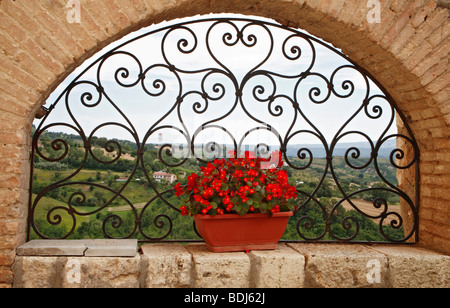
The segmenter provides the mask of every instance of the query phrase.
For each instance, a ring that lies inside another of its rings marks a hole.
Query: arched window
[[[269,157],[274,150],[281,150],[290,181],[298,190],[297,211],[290,221],[283,239],[290,241],[405,242],[417,241],[418,231],[418,146],[392,98],[370,74],[332,46],[300,30],[288,28],[267,19],[218,15],[163,24],[138,31],[89,61],[63,82],[51,98],[44,117],[33,128],[31,181],[28,238],[137,238],[141,241],[199,241],[192,218],[179,215],[183,200],[175,198],[173,188],[176,182],[185,183],[188,175],[199,170],[207,162],[219,157],[239,156],[245,151],[252,151],[258,156]],[[397,179],[397,173],[407,170],[412,184],[405,188]]]

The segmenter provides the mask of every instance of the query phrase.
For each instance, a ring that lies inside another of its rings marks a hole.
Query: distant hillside
[[[352,143],[339,143],[334,150],[333,156],[338,157],[344,156],[347,150],[352,147],[355,147],[359,149],[361,158],[367,158],[371,156],[371,152],[370,145],[366,142],[356,142]],[[296,157],[299,149],[305,148],[310,150],[315,158],[325,158],[326,156],[323,146],[318,144],[296,144],[294,145],[288,145],[287,152],[287,156]],[[392,150],[396,148],[396,140],[390,139],[384,143],[378,154],[378,157],[383,158],[389,158]],[[50,132],[46,132],[47,137],[51,139],[62,138],[66,140],[72,140],[75,142],[82,143],[81,139],[78,135]],[[125,152],[132,153],[138,148],[133,141],[112,139],[121,144],[122,148]],[[91,143],[100,147],[100,148],[104,146],[108,140],[107,138],[100,138],[94,137]],[[245,147],[248,149],[254,149],[255,145],[250,145]],[[279,147],[270,146],[270,151],[271,151]],[[231,149],[232,145],[227,145],[226,148]],[[196,145],[196,149],[202,148]],[[32,135],[35,133],[33,128]],[[153,148],[151,144],[147,145]],[[128,157],[131,161],[132,157]]]
[[[353,143],[339,143],[335,148],[333,154],[334,157],[344,156],[347,150],[353,147],[359,148],[361,158],[367,158],[371,156],[371,150],[370,145],[366,142],[355,142]],[[326,154],[324,149],[322,145],[316,144],[305,144],[303,145],[289,145],[287,149],[287,156],[297,156],[298,149],[304,148],[309,149],[312,153],[315,158],[325,158]],[[396,147],[396,140],[387,140],[383,145],[378,153],[378,157],[385,158],[389,158],[391,153]]]

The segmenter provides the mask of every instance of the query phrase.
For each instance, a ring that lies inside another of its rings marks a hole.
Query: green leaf
[[[261,203],[259,208],[260,208],[261,213],[266,214],[267,212],[268,204],[266,203]]]
[[[240,212],[242,208],[241,203],[238,203],[234,205],[234,210],[239,213],[240,213]]]
[[[266,193],[265,188],[261,188],[261,190],[259,192],[262,197],[265,197]]]
[[[241,213],[239,214],[243,215],[247,214],[249,210],[250,206],[249,204],[243,204],[243,206],[241,208]]]
[[[216,202],[210,202],[210,206],[211,205],[213,209],[217,209],[218,205]]]

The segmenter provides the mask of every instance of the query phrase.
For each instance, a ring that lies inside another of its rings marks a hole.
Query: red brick
[[[54,37],[46,34],[41,34],[36,38],[36,42],[41,46],[42,46],[42,49],[54,58],[56,62],[60,63],[62,66],[67,67],[71,65],[73,61],[73,59],[70,54],[66,52],[67,51],[63,49],[58,46]]]
[[[448,68],[448,65],[442,65],[440,62],[429,69],[421,76],[420,81],[422,85],[427,85],[432,82],[439,76],[446,72]]]
[[[427,42],[423,42],[422,46],[414,51],[411,56],[405,61],[404,65],[410,70],[417,68],[418,64],[424,59],[433,51],[433,47],[428,43]]]
[[[343,11],[344,7],[346,1],[332,1],[329,11],[330,15],[331,16],[335,18],[339,18],[339,17]]]
[[[118,0],[120,1],[115,1],[115,6],[116,4],[127,18],[129,20],[130,24],[135,24],[139,22],[139,17],[131,1],[127,0]]]
[[[395,39],[398,35],[409,22],[412,15],[416,9],[416,8],[420,6],[423,0],[411,0],[413,1],[408,1],[408,5],[402,6],[402,12],[395,20],[381,42],[382,45],[388,47],[393,43]]]
[[[445,115],[446,115],[450,114],[449,110],[447,113],[445,110],[446,108],[450,108],[448,102],[450,99],[450,88],[445,88],[438,93],[434,95],[434,99],[438,102]]]
[[[13,274],[11,269],[3,267],[0,267],[0,283],[2,283],[11,284],[13,279]]]
[[[448,232],[448,226],[440,224],[437,223],[433,221],[428,221],[430,222],[423,220],[422,225],[423,230],[448,240],[450,239],[450,232]]]
[[[111,20],[117,25],[119,29],[124,29],[130,26],[130,22],[128,18],[122,11],[120,7],[116,4],[114,0],[112,0],[105,3],[105,8],[110,16],[111,16]]]
[[[31,55],[42,64],[46,66],[50,71],[56,75],[62,74],[64,70],[64,67],[58,62],[35,42],[31,39],[28,39],[24,41],[23,40],[22,44]]]
[[[81,26],[86,27],[90,34],[94,36],[98,41],[102,41],[108,39],[108,30],[111,36],[114,32],[110,28],[112,24],[108,15],[104,9],[102,8],[102,4],[98,1],[93,1],[81,6],[81,11],[82,21]],[[102,26],[98,25],[102,23]]]
[[[18,63],[20,67],[28,72],[37,78],[47,83],[47,84],[51,82],[55,79],[55,75],[43,64],[40,63],[35,59],[27,52],[23,50],[19,50],[14,56],[14,61]]]
[[[428,15],[433,12],[436,7],[436,4],[434,0],[429,0],[426,5],[421,8],[415,12],[415,13],[411,20],[411,24],[416,28],[417,28],[424,22],[428,19]]]
[[[450,78],[450,71],[439,76],[430,83],[428,84],[427,89],[428,90],[432,93],[435,94],[448,87]]]
[[[393,11],[397,13],[401,13],[403,9],[407,6],[410,1],[411,0],[392,0],[392,2],[390,4],[389,8]]]
[[[327,14],[330,9],[331,5],[333,1],[331,0],[321,0],[318,6],[317,5],[317,10],[321,12]]]
[[[353,14],[355,10],[359,5],[359,3],[363,0],[347,0],[343,2],[345,2],[345,5],[338,19],[343,22],[348,22],[348,21]]]
[[[36,20],[57,40],[61,42],[61,47],[65,48],[67,52],[74,52],[80,53],[84,50],[81,48],[68,30],[63,23],[57,21],[54,15],[49,12],[48,10],[44,9],[38,1],[27,1],[22,4],[29,13],[33,15]]]
[[[0,46],[0,51],[6,56],[14,56],[19,49],[18,43],[13,40],[8,34],[4,33],[0,33],[0,40],[2,43]]]
[[[389,48],[389,49],[393,54],[397,54],[406,44],[412,36],[416,33],[414,28],[409,24],[407,24],[399,34]]]
[[[350,23],[354,25],[359,28],[366,24],[367,20],[366,21],[368,10],[367,5],[367,1],[363,0],[359,1],[359,5],[355,7],[355,9],[349,19]]]
[[[29,113],[30,108],[13,97],[0,89],[0,111],[5,112],[7,112],[16,115],[22,116]]]
[[[35,92],[33,88],[22,85],[16,80],[15,83],[12,78],[4,74],[0,74],[0,82],[3,86],[6,92],[7,93],[22,102],[31,102],[39,100],[40,95]]]
[[[15,41],[20,43],[21,41],[25,40],[28,36],[27,32],[23,29],[11,19],[8,15],[1,11],[0,12],[0,29],[1,29],[9,34]]]
[[[149,17],[147,16],[153,14],[153,10],[149,7],[148,3],[150,3],[148,1],[132,0],[130,0],[131,3],[134,7],[135,11],[139,17],[140,20],[143,20]]]
[[[3,7],[6,13],[14,20],[16,24],[20,24],[26,31],[34,33],[39,33],[41,30],[41,24],[35,21],[34,16],[29,14],[20,6],[14,1],[5,1]]]
[[[80,57],[84,51],[93,48],[97,42],[97,41],[84,27],[90,19],[90,16],[83,16],[82,18],[83,23],[79,24],[69,24],[67,21],[67,10],[66,6],[67,2],[61,3],[61,6],[54,5],[41,1],[37,7],[29,7],[29,10],[34,10],[40,13],[35,17],[41,21],[50,33],[51,32],[70,52],[72,52]],[[83,5],[81,8],[81,14],[83,15]]]
[[[435,30],[441,27],[446,22],[448,17],[448,13],[445,13],[441,11],[440,11],[429,17],[431,18],[430,19],[423,23],[420,28],[417,29],[417,33],[416,34],[411,41],[411,43],[418,47],[420,47],[423,42],[424,41],[428,39]]]
[[[49,91],[72,66],[93,54],[106,44],[140,25],[149,24],[159,20],[212,11],[250,12],[259,15],[292,22],[346,50],[355,62],[368,69],[394,97],[400,109],[404,111],[411,128],[418,139],[422,154],[421,173],[422,178],[421,201],[424,225],[421,229],[422,242],[430,247],[440,245],[450,253],[448,237],[449,222],[445,218],[450,202],[450,198],[446,193],[449,188],[449,127],[450,119],[448,83],[448,11],[434,8],[434,2],[429,0],[382,0],[382,23],[369,25],[366,19],[368,9],[366,0],[350,0],[346,1],[314,0],[280,1],[273,0],[225,1],[145,0],[108,0],[82,1],[82,24],[67,24],[67,0],[41,1],[3,1],[0,7],[0,76],[0,155],[6,162],[0,165],[0,212],[2,240],[0,244],[0,284],[11,284],[10,266],[12,253],[25,236],[22,232],[28,197],[26,175],[28,148],[27,130],[31,121],[31,113]],[[407,189],[411,189],[411,171],[404,171],[404,176],[410,176],[402,181]]]
[[[3,266],[10,266],[13,264],[15,256],[16,255],[14,251],[0,251],[0,267]]]
[[[444,253],[448,254],[448,253],[450,250],[450,240],[438,236],[434,236],[432,241],[432,245],[429,245],[430,247],[431,248]]]

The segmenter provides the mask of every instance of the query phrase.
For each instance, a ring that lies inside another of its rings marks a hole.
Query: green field
[[[102,150],[106,143],[106,139],[99,138],[92,141],[93,147],[92,152],[98,160],[93,159],[92,154],[87,155],[79,140],[72,135],[47,133],[40,138],[39,143],[41,154],[35,152],[32,193],[32,206],[38,196],[40,196],[32,216],[35,226],[44,237],[53,238],[61,238],[70,233],[70,238],[105,238],[104,230],[110,236],[116,238],[133,237],[141,240],[180,239],[198,239],[193,229],[193,219],[189,217],[182,217],[177,210],[184,202],[175,196],[172,189],[175,184],[154,182],[151,173],[162,170],[175,174],[182,184],[186,184],[186,176],[194,172],[199,172],[202,163],[194,159],[189,159],[182,165],[175,168],[171,168],[162,163],[157,146],[149,146],[145,149],[141,163],[136,165],[136,146],[128,141],[121,141],[122,157],[113,163],[100,163],[114,160],[118,152]],[[304,239],[297,233],[308,239],[335,240],[327,231],[332,232],[337,238],[344,239],[351,237],[359,227],[357,240],[366,241],[383,241],[377,220],[372,220],[354,210],[348,203],[340,205],[333,211],[333,207],[343,198],[342,189],[347,195],[357,192],[352,198],[373,216],[374,208],[372,201],[377,198],[383,198],[396,212],[400,201],[398,195],[386,191],[387,186],[376,172],[373,164],[362,170],[350,168],[342,157],[336,157],[332,159],[334,176],[327,166],[327,160],[315,157],[310,166],[304,170],[284,167],[288,173],[290,183],[300,191],[296,204],[300,209],[291,220],[283,239],[296,240]],[[379,158],[378,163],[383,177],[393,184],[397,185],[396,170],[388,160]],[[51,141],[59,138],[65,140],[70,148],[65,157],[61,159],[64,148],[55,150],[51,145]],[[403,238],[403,230],[392,228],[386,222],[382,230],[392,238],[399,239]],[[289,157],[290,163],[297,167],[304,167],[308,160]],[[180,161],[172,157],[161,157],[167,162],[176,164]],[[354,165],[366,163],[367,159],[362,158],[359,162],[351,161]],[[31,238],[38,238],[32,227],[30,234]],[[129,179],[129,183],[121,182],[120,178]],[[369,187],[376,188],[370,191],[361,191]],[[44,158],[57,159],[54,163]],[[326,231],[328,218],[330,229]],[[156,198],[158,192],[163,195]]]

